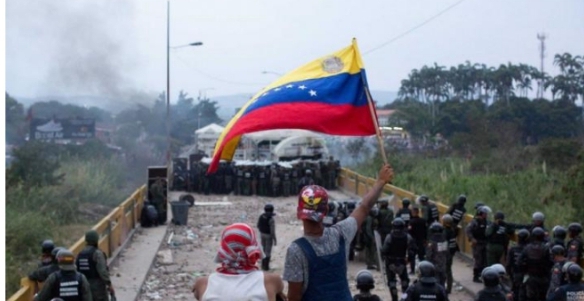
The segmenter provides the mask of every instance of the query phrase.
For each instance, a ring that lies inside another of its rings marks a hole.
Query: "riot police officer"
[[[270,262],[272,246],[274,246],[277,244],[275,224],[274,217],[274,206],[271,204],[266,204],[264,207],[264,213],[260,215],[257,224],[259,230],[261,235],[261,243],[265,256],[262,260],[262,270],[266,271],[270,271]]]
[[[382,242],[385,241],[385,237],[391,232],[391,228],[394,217],[393,209],[389,208],[389,204],[387,199],[382,199],[378,201],[380,207],[378,217],[377,215],[378,223],[378,231],[380,235]]]
[[[514,229],[509,225],[506,224],[505,219],[505,215],[500,211],[494,214],[494,222],[489,225],[488,226],[485,233],[487,240],[486,252],[487,256],[487,265],[490,266],[501,262],[501,259],[506,250],[509,243],[510,237],[514,233]]]
[[[551,240],[548,244],[550,251],[553,246],[558,245],[562,246],[562,247],[566,248],[565,240],[567,236],[567,230],[563,227],[559,225],[556,225],[552,230],[553,236],[553,240]]]
[[[578,264],[580,259],[582,256],[584,248],[584,241],[580,235],[582,232],[582,225],[579,223],[571,223],[568,227],[569,239],[567,245],[567,256],[569,260]]]
[[[413,285],[409,287],[403,297],[407,301],[449,301],[448,297],[443,287],[436,282],[436,269],[432,263],[427,261],[421,261],[416,268],[416,272],[418,279]]]
[[[414,240],[407,232],[405,228],[405,223],[401,218],[397,218],[393,221],[391,233],[386,238],[381,249],[381,254],[384,259],[388,284],[392,298],[392,301],[398,301],[397,283],[396,274],[399,275],[402,291],[405,292],[409,285],[409,280],[406,263],[406,255],[410,248],[415,249],[416,247]]]
[[[49,301],[54,298],[60,298],[66,301],[91,301],[96,299],[92,298],[92,293],[88,281],[84,275],[76,271],[75,262],[75,256],[69,250],[63,249],[58,252],[57,257],[60,270],[49,275],[40,292],[34,298],[35,301]]]
[[[409,223],[411,216],[411,211],[409,207],[411,203],[410,199],[404,198],[402,201],[402,208],[397,212],[396,217],[397,218],[398,217],[402,219],[405,223],[406,229],[409,225]]]
[[[574,264],[568,267],[566,272],[568,277],[569,284],[565,285],[556,290],[555,293],[547,299],[553,301],[576,300],[581,300],[584,296],[584,285],[581,281],[583,272],[581,268],[578,265]]]
[[[287,197],[291,195],[291,174],[290,169],[286,168],[282,170],[282,195],[285,197]]]
[[[525,286],[527,300],[532,300],[536,301],[545,300],[547,291],[550,281],[549,277],[552,265],[549,249],[544,243],[545,233],[542,228],[536,227],[531,231],[531,241],[525,248],[520,256],[519,267],[526,271],[527,280],[524,282]]]
[[[112,294],[114,293],[114,289],[110,279],[107,264],[107,259],[105,254],[98,248],[99,235],[94,229],[86,232],[85,236],[86,246],[78,255],[76,262],[77,266],[77,270],[85,276],[90,285],[93,300],[98,301],[108,301],[108,292]]]
[[[560,287],[566,284],[564,275],[563,270],[563,266],[568,262],[565,256],[565,250],[563,246],[559,245],[555,245],[550,249],[554,262],[551,272],[551,278],[549,288],[547,294],[547,299]]]
[[[426,221],[428,227],[433,223],[439,221],[439,212],[437,206],[434,204],[429,202],[429,198],[425,195],[421,195],[419,198],[419,201],[422,206],[423,217]]]
[[[484,285],[483,289],[479,291],[474,301],[506,301],[507,299],[499,284],[500,284],[500,279],[498,274],[493,268],[489,267],[482,270],[482,277]]]
[[[50,274],[59,270],[58,260],[57,259],[57,255],[60,250],[65,248],[60,247],[56,247],[52,249],[51,254],[52,261],[50,265],[43,266],[32,272],[28,277],[31,281],[39,282],[43,282],[47,279]]]
[[[365,252],[365,257],[367,269],[377,269],[377,255],[376,251],[377,249],[375,239],[374,232],[377,228],[378,224],[377,225],[379,211],[377,207],[373,207],[370,211],[364,223],[365,224],[362,228],[362,242],[364,246]]]
[[[45,240],[41,243],[41,256],[40,261],[38,264],[38,268],[40,268],[44,266],[50,266],[53,262],[53,257],[51,256],[52,252],[55,247],[54,243],[52,240],[49,239]]]
[[[467,200],[466,196],[464,195],[460,195],[457,200],[456,204],[451,205],[447,212],[449,214],[452,216],[453,224],[455,226],[457,226],[463,219],[466,212],[465,204]]]
[[[236,166],[236,179],[235,194],[238,195],[243,195],[244,173],[243,166]]]
[[[419,261],[425,260],[426,252],[426,244],[428,232],[428,228],[425,220],[419,216],[420,210],[417,206],[412,209],[412,216],[410,220],[409,227],[409,232],[414,240],[416,245],[416,249],[410,249],[408,255],[410,264],[411,272],[410,274],[414,274],[416,257],[417,256]]]
[[[356,286],[359,291],[359,293],[353,296],[353,301],[382,301],[376,294],[372,294],[371,291],[375,286],[373,275],[367,270],[362,270],[357,273],[356,279]]]
[[[430,235],[426,249],[426,260],[431,262],[435,266],[436,270],[436,276],[438,285],[444,286],[446,282],[446,275],[447,263],[449,255],[448,242],[445,237],[444,233],[444,229],[442,225],[438,222],[434,222],[430,227]]]
[[[507,257],[506,269],[510,276],[512,281],[512,289],[514,298],[514,301],[525,300],[525,288],[523,284],[524,274],[525,276],[524,270],[518,266],[520,257],[528,242],[530,234],[527,229],[520,229],[517,234],[517,245],[510,248],[509,249]]]
[[[448,259],[446,265],[446,291],[449,295],[452,291],[453,279],[452,267],[454,254],[459,251],[459,247],[456,239],[457,237],[458,228],[453,224],[453,217],[449,214],[444,214],[442,217],[442,222],[444,229],[444,233],[445,237],[448,242],[448,246],[449,254]]]
[[[477,211],[477,213],[474,218],[465,229],[467,236],[471,242],[474,262],[473,273],[473,282],[481,283],[480,278],[481,272],[486,266],[486,248],[487,242],[486,233],[486,229],[488,225],[488,215],[491,211],[488,206],[481,206]]]

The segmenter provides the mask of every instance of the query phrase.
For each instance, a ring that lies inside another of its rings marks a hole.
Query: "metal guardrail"
[[[128,239],[130,234],[138,224],[141,212],[146,195],[146,184],[139,188],[129,197],[100,221],[91,228],[97,231],[100,236],[98,247],[105,253],[110,260],[114,254],[120,251],[124,243]],[[34,299],[35,282],[25,277],[20,280],[21,288],[7,300],[9,301],[30,301]],[[85,238],[81,237],[78,241],[68,249],[76,255],[85,247]]]

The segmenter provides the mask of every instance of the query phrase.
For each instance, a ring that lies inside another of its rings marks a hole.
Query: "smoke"
[[[100,0],[96,1],[75,1],[71,0],[59,1],[10,0],[7,4],[7,26],[18,31],[20,37],[29,41],[31,46],[40,48],[38,54],[47,57],[41,62],[49,64],[42,67],[46,71],[43,87],[37,87],[45,94],[60,96],[64,98],[75,96],[90,96],[88,101],[99,99],[101,103],[89,103],[104,108],[113,108],[122,109],[124,104],[135,103],[137,98],[143,100],[144,92],[140,93],[130,77],[132,67],[136,65],[136,53],[132,51],[134,37],[133,22],[135,11],[133,1]]]

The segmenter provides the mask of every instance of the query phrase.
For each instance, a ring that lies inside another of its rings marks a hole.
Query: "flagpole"
[[[365,93],[367,98],[371,116],[373,121],[376,132],[376,134],[378,141],[381,155],[383,160],[385,164],[388,164],[386,153],[384,148],[384,144],[381,132],[379,128],[377,117],[375,113],[374,104],[371,95],[367,86],[366,84],[364,87]]]

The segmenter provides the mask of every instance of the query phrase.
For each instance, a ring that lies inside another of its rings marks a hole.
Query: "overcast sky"
[[[226,0],[222,1],[172,0],[171,5],[171,47],[201,40],[205,45],[171,50],[171,95],[174,99],[180,88],[195,96],[204,89],[209,97],[239,93],[254,93],[277,78],[275,74],[262,74],[262,71],[284,73],[314,59],[349,45],[353,37],[357,38],[364,60],[370,85],[373,90],[397,91],[401,82],[412,69],[436,62],[447,67],[468,61],[492,65],[521,62],[539,66],[537,33],[544,32],[548,35],[545,69],[555,75],[557,70],[552,63],[554,53],[584,54],[584,0],[462,0],[436,0],[400,1],[378,0],[361,1],[337,0],[256,1]],[[130,93],[163,91],[166,87],[166,0],[98,1],[63,0],[53,1],[6,0],[6,90],[15,96],[32,97],[51,95],[100,95],[124,98]],[[381,48],[376,47],[421,24],[452,5],[454,6],[433,20]]]

